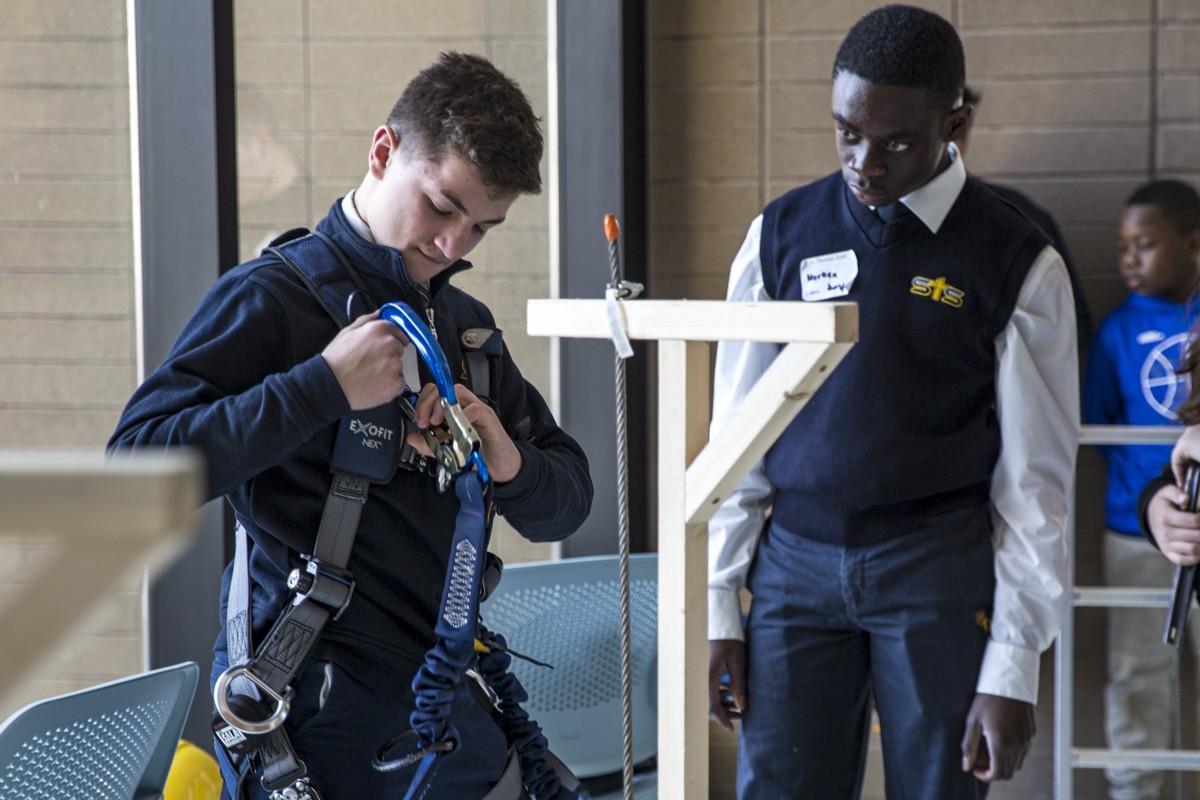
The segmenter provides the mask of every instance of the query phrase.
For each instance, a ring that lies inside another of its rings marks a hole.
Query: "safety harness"
[[[510,659],[503,638],[484,629],[479,619],[479,602],[499,577],[500,561],[486,551],[493,517],[492,486],[478,436],[458,404],[449,366],[435,336],[412,308],[400,302],[380,307],[380,317],[401,328],[432,374],[446,422],[443,428],[418,429],[413,418],[416,394],[409,390],[398,400],[370,410],[353,412],[340,421],[331,461],[332,480],[311,556],[287,578],[294,596],[256,650],[252,644],[249,593],[248,534],[240,519],[235,529],[235,553],[226,624],[229,667],[214,684],[214,732],[221,745],[236,759],[256,759],[262,768],[261,784],[274,800],[320,800],[282,725],[289,711],[293,686],[303,671],[327,623],[339,619],[353,596],[354,582],[347,565],[371,483],[389,483],[399,467],[435,475],[440,493],[453,483],[459,507],[435,633],[436,640],[414,678],[415,708],[409,719],[411,727],[382,746],[373,764],[377,770],[392,771],[418,764],[405,800],[423,798],[436,774],[441,757],[455,749],[461,739],[450,718],[451,702],[465,675],[472,677],[487,696],[509,744],[510,760],[502,778],[483,800],[506,800],[522,797],[522,783],[534,800],[577,800],[574,777],[547,749],[545,737],[519,706],[528,697],[508,669]],[[373,311],[377,303],[338,246],[321,232],[295,229],[278,238],[267,248],[292,269],[341,328],[350,323],[357,300]],[[464,355],[477,393],[487,395],[487,376],[488,328],[463,332]],[[419,432],[434,453],[426,458],[405,442],[409,432]]]

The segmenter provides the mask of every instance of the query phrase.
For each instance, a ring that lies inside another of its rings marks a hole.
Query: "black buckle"
[[[287,587],[296,592],[295,605],[307,600],[312,600],[334,611],[332,619],[336,621],[340,618],[349,604],[354,592],[355,583],[347,571],[331,567],[313,556],[301,555],[307,562],[305,570],[293,569],[287,580]]]

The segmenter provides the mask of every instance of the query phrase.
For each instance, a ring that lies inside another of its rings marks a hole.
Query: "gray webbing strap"
[[[369,492],[369,480],[338,471],[333,476],[307,572],[293,571],[288,585],[297,590],[297,599],[283,611],[255,655],[251,659],[248,536],[240,520],[235,531],[235,557],[227,609],[227,645],[230,666],[247,665],[254,675],[280,695],[286,695],[306,664],[327,622],[341,613],[352,595],[353,585],[345,571],[357,532],[358,523]],[[269,789],[284,786],[305,774],[305,768],[296,755],[282,726],[263,735],[258,753],[263,765],[262,784]],[[259,698],[257,689],[247,678],[236,678],[231,691]]]

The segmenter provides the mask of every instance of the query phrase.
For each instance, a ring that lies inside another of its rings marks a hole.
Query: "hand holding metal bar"
[[[1186,631],[1193,598],[1196,587],[1196,565],[1176,567],[1170,603],[1163,636],[1164,643],[1176,647],[1180,645]],[[1200,507],[1200,466],[1193,462],[1187,469],[1184,489],[1188,497],[1185,510],[1194,514]]]

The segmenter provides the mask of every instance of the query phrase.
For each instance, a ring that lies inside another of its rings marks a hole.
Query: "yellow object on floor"
[[[219,800],[222,787],[222,778],[218,763],[208,752],[186,740],[181,740],[178,745],[173,763],[169,772],[163,794],[164,800]]]

